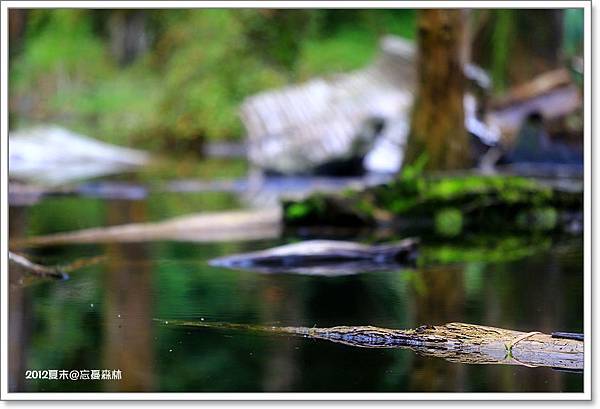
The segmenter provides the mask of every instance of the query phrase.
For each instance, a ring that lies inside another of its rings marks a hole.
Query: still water
[[[105,261],[77,270],[65,281],[45,279],[20,281],[11,271],[9,322],[9,390],[29,392],[86,391],[215,392],[305,392],[554,392],[583,391],[583,374],[550,369],[503,365],[471,365],[454,363],[401,349],[365,349],[319,340],[235,330],[163,326],[154,318],[282,326],[372,325],[391,328],[406,328],[457,321],[528,331],[583,331],[583,250],[580,236],[496,237],[474,237],[458,240],[423,239],[421,258],[417,268],[337,277],[321,277],[278,274],[264,275],[209,266],[207,261],[215,257],[262,249],[299,240],[292,231],[277,239],[222,243],[166,242],[79,244],[20,249],[40,263],[62,264],[85,257],[105,256]],[[10,239],[90,227],[157,220],[193,212],[240,207],[234,195],[222,192],[209,194],[164,193],[139,200],[112,200],[83,197],[49,197],[30,207],[10,207]],[[122,380],[51,380],[25,379],[25,370],[120,369]],[[373,236],[356,238],[363,241],[377,240]]]

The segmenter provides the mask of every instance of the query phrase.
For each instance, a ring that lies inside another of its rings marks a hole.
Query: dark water
[[[39,280],[20,282],[12,274],[10,293],[10,391],[87,391],[230,392],[278,391],[351,392],[454,391],[531,392],[583,391],[583,374],[505,365],[466,365],[418,355],[409,350],[359,348],[318,340],[251,333],[240,330],[174,328],[157,324],[152,318],[197,320],[268,325],[299,326],[372,325],[398,329],[457,321],[522,330],[582,332],[583,326],[583,257],[581,237],[473,237],[459,240],[424,240],[422,259],[416,269],[338,277],[317,277],[286,275],[262,275],[208,266],[207,259],[239,252],[262,249],[294,240],[293,234],[280,239],[237,243],[156,242],[127,244],[65,245],[24,250],[37,261],[54,265],[85,257],[105,255],[107,261],[75,271],[67,281]],[[173,194],[133,201],[64,197],[46,198],[33,207],[10,207],[10,239],[81,228],[160,219],[196,211],[236,208],[240,204],[228,193],[207,195]],[[77,381],[24,379],[26,369],[103,369],[121,369],[122,381],[96,380]]]

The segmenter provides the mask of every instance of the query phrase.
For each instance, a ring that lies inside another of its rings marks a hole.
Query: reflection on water
[[[215,321],[267,325],[296,326],[374,325],[391,328],[406,328],[457,321],[521,330],[582,332],[583,326],[583,272],[582,239],[570,237],[557,237],[532,240],[531,252],[508,246],[499,257],[492,242],[487,243],[488,253],[469,252],[462,261],[444,249],[443,256],[430,257],[415,270],[369,273],[339,277],[318,277],[291,275],[264,275],[209,266],[207,260],[235,253],[262,249],[289,242],[293,237],[279,239],[239,243],[208,243],[164,242],[52,246],[27,251],[37,260],[53,265],[88,256],[107,255],[107,261],[73,273],[68,281],[39,280],[26,285],[15,282],[10,286],[9,360],[10,391],[365,391],[582,391],[583,375],[544,368],[458,364],[416,354],[407,350],[358,348],[319,340],[218,329],[175,328],[158,325],[152,318]],[[190,204],[164,208],[151,201],[92,200],[72,198],[48,198],[30,208],[10,207],[10,236],[15,238],[91,226],[146,221],[189,211]],[[122,381],[102,380],[77,381],[24,379],[25,369],[122,369]],[[447,244],[423,241],[423,249],[429,256]],[[215,198],[226,208],[232,205],[228,197]],[[170,197],[176,203],[184,196]]]

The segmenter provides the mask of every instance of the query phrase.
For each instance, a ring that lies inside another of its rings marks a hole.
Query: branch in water
[[[34,263],[26,258],[25,256],[9,251],[9,261],[21,267],[31,274],[43,277],[50,277],[58,279],[68,279],[68,274],[66,273],[91,265],[96,264],[104,260],[105,256],[101,256],[84,259],[80,259],[66,265],[60,266],[46,266]]]

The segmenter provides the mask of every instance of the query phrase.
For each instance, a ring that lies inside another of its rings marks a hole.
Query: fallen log
[[[584,367],[584,341],[576,336],[564,338],[542,333],[537,331],[527,332],[463,323],[450,323],[436,326],[424,325],[414,329],[392,329],[369,326],[340,326],[324,328],[262,326],[226,323],[214,323],[202,321],[175,321],[155,320],[167,325],[234,330],[242,330],[254,332],[298,336],[329,341],[362,348],[404,348],[412,350],[420,355],[438,357],[451,362],[467,364],[491,364],[518,365],[532,367],[549,367],[558,369],[582,371]]]
[[[222,257],[209,261],[210,265],[235,269],[240,269],[263,273],[288,273],[312,275],[333,276],[348,275],[366,272],[390,270],[413,264],[416,258],[416,252],[418,243],[417,239],[406,239],[398,242],[371,246],[352,242],[329,240],[311,240],[277,247],[265,250]]]
[[[14,247],[25,246],[37,246],[76,243],[122,242],[140,242],[162,240],[170,240],[202,242],[252,240],[279,237],[281,226],[281,211],[277,208],[267,208],[259,210],[220,212],[190,215],[154,223],[136,223],[86,229],[76,231],[46,235],[11,241],[10,245]]]

